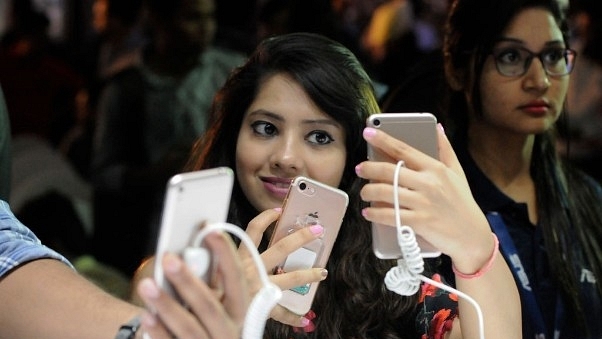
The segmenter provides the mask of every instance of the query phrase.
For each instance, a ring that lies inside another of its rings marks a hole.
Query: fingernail
[[[322,269],[321,271],[321,275],[324,280],[328,275],[328,270],[326,269]]]
[[[276,211],[279,212],[283,211],[282,210],[282,208],[281,207],[277,207],[273,209]]]
[[[164,267],[166,271],[172,273],[176,273],[181,270],[182,266],[182,262],[174,255],[170,253],[167,253],[164,258]]]
[[[376,134],[376,130],[375,129],[370,127],[365,127],[363,131],[363,135],[366,139],[370,139],[371,138]]]
[[[445,131],[443,125],[441,123],[437,123],[438,128],[445,134]]]
[[[302,317],[301,320],[301,322],[303,326],[304,327],[310,324],[311,320],[304,317]]]
[[[144,296],[151,299],[155,299],[158,298],[160,293],[158,288],[156,284],[149,278],[144,278],[139,284],[139,292]]]
[[[317,235],[322,234],[323,230],[323,226],[318,224],[314,225],[311,225],[310,228],[311,232],[315,235]]]
[[[359,174],[361,170],[361,164],[359,164],[355,166],[355,171],[356,175],[360,175]]]

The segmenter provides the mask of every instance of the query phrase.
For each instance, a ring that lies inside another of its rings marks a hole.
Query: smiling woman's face
[[[252,205],[259,211],[281,206],[292,178],[299,175],[307,176],[334,187],[338,187],[344,170],[346,157],[345,139],[346,135],[341,125],[317,107],[304,91],[300,85],[284,74],[276,74],[264,80],[256,97],[246,112],[239,132],[236,149],[236,168],[237,178],[245,195]]]

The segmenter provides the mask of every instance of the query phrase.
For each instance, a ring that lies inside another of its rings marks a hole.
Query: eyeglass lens
[[[574,62],[575,52],[569,49],[561,48],[548,48],[537,54],[523,48],[515,47],[495,50],[493,53],[498,71],[503,75],[508,76],[520,76],[526,73],[527,69],[529,68],[534,57],[537,57],[542,63],[547,74],[550,75],[565,75],[571,72]]]

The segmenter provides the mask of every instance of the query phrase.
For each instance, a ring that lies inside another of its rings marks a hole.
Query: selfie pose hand
[[[451,258],[456,270],[460,272],[478,272],[487,265],[493,253],[498,251],[487,220],[473,198],[464,173],[453,150],[442,129],[438,130],[440,161],[433,158],[392,137],[381,131],[368,127],[364,132],[364,137],[369,143],[394,159],[403,161],[405,166],[399,171],[398,191],[401,224],[410,226],[421,236]],[[490,338],[497,336],[501,333],[513,333],[517,338],[521,332],[520,322],[521,310],[518,301],[518,293],[510,271],[500,255],[492,264],[491,268],[479,277],[470,279],[457,279],[457,287],[477,302],[488,321],[485,327],[485,337]],[[361,191],[361,196],[365,201],[386,203],[390,207],[366,207],[363,214],[367,220],[395,226],[394,193],[393,181],[396,164],[385,162],[366,161],[355,167],[359,176],[376,182],[366,184]],[[461,326],[454,326],[451,332],[451,337],[478,338],[478,319],[474,308],[460,297],[459,301],[463,316],[453,322],[460,322]],[[491,293],[491,289],[505,291],[505,293]]]
[[[283,238],[267,249],[261,254],[261,258],[272,283],[284,290],[314,282],[318,282],[326,278],[327,271],[323,268],[311,268],[276,274],[268,268],[275,267],[286,259],[288,255],[321,235],[322,231],[318,233],[313,233],[311,227],[305,227]],[[258,247],[267,228],[275,222],[280,215],[279,209],[270,209],[261,213],[248,224],[246,231],[249,236]],[[251,291],[253,295],[262,287],[255,265],[248,249],[242,244],[239,249],[239,255],[243,261],[243,265],[247,274],[247,278],[251,286]],[[303,327],[308,324],[305,318],[277,304],[270,314],[271,318],[280,322],[286,324],[296,327]],[[313,228],[314,232],[318,232],[318,228]]]

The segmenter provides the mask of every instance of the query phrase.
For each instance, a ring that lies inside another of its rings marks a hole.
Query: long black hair
[[[293,331],[292,327],[273,321],[267,323],[265,338],[400,338],[405,321],[412,332],[415,317],[407,313],[413,311],[417,301],[416,297],[400,297],[385,289],[383,278],[393,263],[377,259],[372,252],[370,226],[359,212],[366,204],[360,200],[359,191],[364,182],[355,175],[355,166],[366,159],[366,146],[362,133],[367,116],[379,110],[374,94],[371,80],[353,54],[339,43],[320,35],[308,33],[292,33],[265,39],[256,49],[245,64],[234,71],[215,98],[208,130],[204,136],[196,143],[187,169],[191,170],[221,166],[226,166],[235,169],[235,152],[238,135],[245,112],[254,99],[264,81],[272,75],[285,73],[296,81],[319,108],[343,126],[346,133],[347,160],[339,188],[348,193],[350,201],[345,218],[327,265],[328,278],[320,284],[312,308],[318,316],[314,320],[316,327],[314,332]],[[240,184],[236,181],[233,192],[229,220],[243,228],[259,212],[251,205],[241,189]]]
[[[537,209],[539,218],[538,225],[542,230],[550,268],[562,291],[565,303],[569,307],[567,314],[573,315],[580,326],[587,330],[584,315],[588,311],[585,307],[585,297],[579,287],[580,272],[576,271],[576,262],[590,267],[597,281],[598,295],[602,298],[602,250],[600,242],[602,238],[602,208],[600,187],[590,178],[564,161],[556,149],[556,128],[551,128],[546,132],[536,135],[530,171],[536,186]],[[445,68],[449,86],[449,108],[446,116],[448,128],[452,133],[454,139],[465,138],[468,128],[468,111],[482,116],[482,103],[479,82],[485,61],[493,45],[513,18],[524,9],[537,7],[546,9],[552,14],[563,35],[564,42],[568,45],[568,25],[564,13],[557,0],[460,0],[453,3],[446,27],[444,46]],[[566,119],[566,108],[559,119]]]

